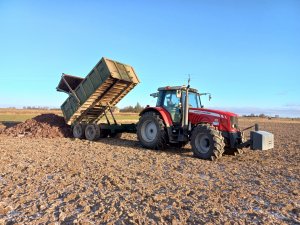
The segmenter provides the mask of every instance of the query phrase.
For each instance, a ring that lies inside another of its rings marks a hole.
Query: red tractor
[[[238,116],[234,113],[208,109],[204,108],[201,102],[200,96],[209,93],[200,94],[197,90],[192,88],[189,86],[180,86],[159,88],[157,93],[150,95],[157,98],[156,107],[146,107],[140,114],[140,118],[137,127],[137,135],[139,140],[144,147],[152,149],[163,149],[168,145],[172,145],[181,147],[190,142],[192,147],[193,152],[196,157],[204,159],[212,159],[220,158],[225,151],[240,153],[242,148],[251,146],[252,149],[260,149],[265,150],[273,147],[273,135],[264,131],[258,131],[258,126],[256,126],[256,132],[252,133],[249,141],[243,141],[243,135],[238,126]]]

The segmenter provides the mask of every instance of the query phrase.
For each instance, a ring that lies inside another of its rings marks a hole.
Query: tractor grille
[[[234,116],[231,116],[230,119],[231,124],[232,128],[238,129],[238,117]]]

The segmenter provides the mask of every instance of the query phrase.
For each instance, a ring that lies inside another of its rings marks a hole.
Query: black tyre
[[[85,135],[87,140],[94,141],[99,139],[100,137],[100,127],[98,125],[94,124],[91,124],[87,125],[87,126],[85,130]]]
[[[119,139],[117,138],[121,138],[122,134],[123,133],[111,133],[110,132],[109,137]]]
[[[140,118],[137,127],[137,136],[143,147],[147,148],[161,150],[159,149],[164,149],[167,145],[168,142],[168,138],[165,125],[162,119],[157,113],[153,112],[145,112]]]
[[[233,155],[242,154],[243,152],[243,150],[238,148],[233,148],[230,146],[230,142],[229,138],[225,138],[225,154],[229,155]],[[238,142],[238,144],[244,143],[246,141],[245,137],[244,132],[241,132],[239,138],[237,142]]]
[[[85,129],[86,125],[84,124],[79,124],[79,123],[73,126],[73,136],[74,138],[83,139],[85,138]]]
[[[224,139],[220,132],[213,127],[208,124],[204,124],[206,125],[199,125],[195,128],[194,129],[192,133],[191,140],[192,149],[194,153],[194,156],[204,159],[211,159],[220,158],[224,152],[224,145],[225,147]]]

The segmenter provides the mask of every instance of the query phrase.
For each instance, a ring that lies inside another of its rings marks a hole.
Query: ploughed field
[[[98,224],[102,223],[129,224],[137,223],[152,224],[156,223],[163,224],[200,224],[208,222],[212,224],[229,222],[261,224],[262,223],[287,224],[300,224],[300,121],[275,119],[259,121],[261,129],[275,133],[275,149],[266,151],[258,151],[244,150],[244,154],[235,156],[225,155],[219,160],[213,162],[194,158],[189,145],[182,149],[170,148],[164,151],[149,150],[142,148],[134,134],[123,134],[122,139],[102,139],[97,142],[67,138],[67,128],[60,123],[50,124],[48,117],[41,116],[36,119],[1,131],[0,140],[0,224],[51,223],[58,222],[64,224]],[[244,128],[258,121],[254,119],[240,119],[240,126]]]

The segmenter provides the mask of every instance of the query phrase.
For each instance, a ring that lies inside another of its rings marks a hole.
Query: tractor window
[[[199,100],[198,97],[197,93],[191,92],[189,92],[189,107],[194,108],[200,108]],[[185,104],[185,99],[186,93],[184,90],[182,93],[183,104]]]
[[[167,91],[165,95],[164,103],[164,107],[165,106],[170,108],[171,107],[179,106],[178,105],[180,101],[180,100],[181,99],[177,98],[176,93],[176,91]]]
[[[165,109],[170,113],[172,119],[174,123],[180,122],[181,118],[180,113],[180,108],[179,106],[180,100],[176,95],[176,91],[172,90],[173,91],[166,91],[165,94],[164,100],[164,104],[163,104]]]

